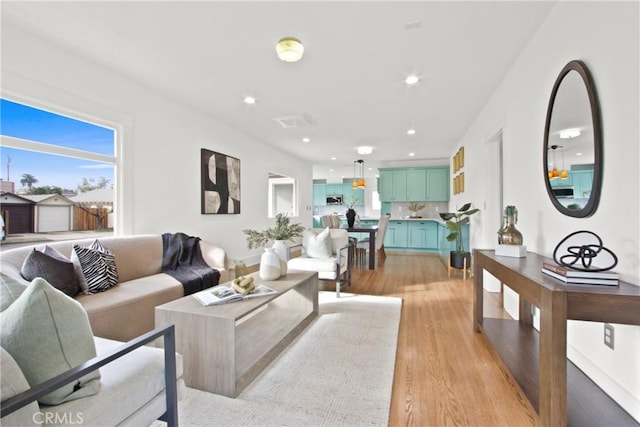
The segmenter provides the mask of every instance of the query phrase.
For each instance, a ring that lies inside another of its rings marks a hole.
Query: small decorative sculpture
[[[554,250],[553,257],[556,263],[575,270],[595,272],[610,270],[616,266],[618,261],[617,256],[609,249],[603,246],[602,239],[593,232],[581,230],[568,235],[560,241]]]
[[[523,238],[522,233],[514,226],[517,222],[518,218],[517,208],[512,205],[507,205],[504,212],[504,217],[506,220],[502,228],[498,232],[498,241],[500,244],[511,245],[523,245]]]

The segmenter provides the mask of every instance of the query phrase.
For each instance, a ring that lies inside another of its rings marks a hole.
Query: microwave
[[[556,198],[573,198],[574,194],[573,188],[569,187],[566,187],[562,188],[552,188],[552,192]]]
[[[326,197],[326,205],[342,205],[343,203],[343,196],[341,195],[329,195],[327,196]]]

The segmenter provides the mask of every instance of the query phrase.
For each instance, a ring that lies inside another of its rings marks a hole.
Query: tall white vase
[[[281,276],[286,276],[287,270],[287,247],[283,240],[276,240],[273,245],[273,249],[278,256],[280,260],[281,268]]]
[[[259,275],[262,280],[276,280],[280,277],[281,271],[281,267],[280,260],[277,254],[275,253],[273,248],[265,248],[265,252],[263,253],[261,257]]]

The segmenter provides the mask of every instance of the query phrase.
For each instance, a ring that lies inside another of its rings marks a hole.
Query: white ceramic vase
[[[283,240],[276,240],[272,246],[275,252],[278,256],[280,260],[281,268],[281,277],[286,276],[287,270],[287,247]]]
[[[276,280],[280,277],[281,273],[281,267],[280,260],[278,256],[275,252],[273,248],[265,248],[265,252],[263,253],[261,257],[259,275],[262,280]]]

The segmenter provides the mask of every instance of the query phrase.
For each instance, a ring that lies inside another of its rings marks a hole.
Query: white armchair
[[[351,283],[351,254],[353,250],[353,245],[350,240],[346,229],[326,228],[324,229],[307,229],[303,235],[303,242],[288,247],[288,260],[287,267],[291,270],[316,271],[320,280],[336,281],[336,296],[340,297],[341,284],[346,283],[349,287]],[[302,248],[302,254],[294,258],[290,257],[292,250]]]

